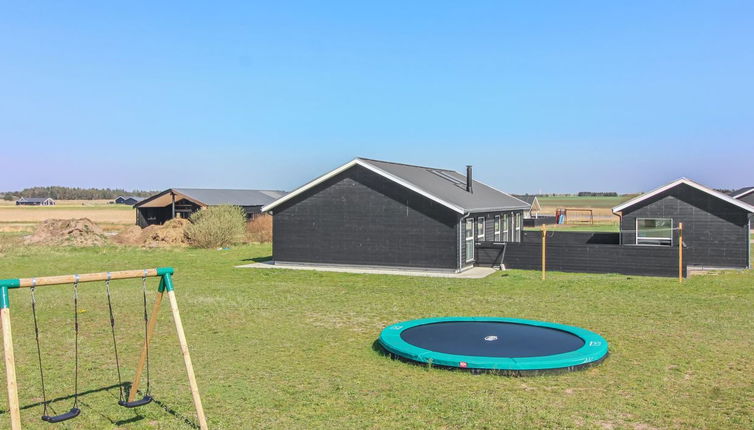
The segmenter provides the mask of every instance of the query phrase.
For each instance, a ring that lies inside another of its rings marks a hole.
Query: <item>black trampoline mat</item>
[[[577,350],[584,345],[584,341],[578,336],[562,330],[517,323],[477,321],[459,321],[424,324],[406,329],[400,335],[405,342],[424,349],[448,354],[490,357],[537,357],[565,353]]]

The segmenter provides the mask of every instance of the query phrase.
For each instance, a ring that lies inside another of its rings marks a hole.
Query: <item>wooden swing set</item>
[[[170,267],[159,268],[32,278],[8,279],[0,280],[0,323],[2,327],[4,357],[9,407],[12,430],[21,430],[21,424],[11,326],[9,293],[10,289],[31,288],[32,309],[39,364],[44,410],[43,420],[50,423],[62,422],[76,417],[81,413],[78,403],[78,284],[85,282],[105,281],[106,290],[119,384],[120,394],[119,405],[128,408],[133,408],[146,405],[152,401],[149,383],[149,345],[154,333],[158,313],[164,294],[168,297],[187,374],[199,425],[202,430],[207,430],[207,425],[182,323],[174,291],[172,276],[174,272]],[[38,325],[36,314],[36,301],[34,293],[38,286],[73,284],[74,302],[75,363],[73,406],[68,412],[58,415],[47,415],[49,403],[46,397]],[[110,294],[110,280],[140,278],[142,282],[145,334],[134,377],[126,398],[121,377],[115,331],[115,323]],[[151,314],[147,314],[146,279],[152,277],[161,277]],[[141,399],[136,399],[137,393],[146,366],[146,389]]]

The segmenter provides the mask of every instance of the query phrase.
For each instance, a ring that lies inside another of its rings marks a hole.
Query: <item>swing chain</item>
[[[79,275],[75,273],[74,278],[73,292],[74,290],[74,317],[75,339],[75,366],[74,389],[74,399],[73,408],[78,408],[78,396],[79,356],[78,341],[79,333],[78,310],[78,287],[80,279]]]
[[[109,314],[110,320],[111,330],[113,341],[116,365],[119,387],[119,400],[122,401],[124,400],[124,392],[122,379],[119,362],[119,357],[116,338],[115,329],[115,320],[111,300],[110,285],[111,277],[111,273],[107,271],[106,288],[106,293],[108,304]]]
[[[46,395],[46,390],[44,378],[44,373],[42,363],[41,346],[40,346],[38,322],[36,312],[36,302],[35,293],[37,282],[36,278],[32,278],[32,287],[30,288],[31,296],[31,303],[34,326],[39,368],[43,403],[43,416],[48,416],[48,401]]]
[[[146,364],[146,388],[145,395],[149,395],[151,391],[150,388],[150,380],[149,347],[149,342],[148,319],[149,321],[147,306],[147,292],[146,285],[147,271],[148,270],[144,269],[142,279],[143,307],[144,326],[145,334],[145,342]]]

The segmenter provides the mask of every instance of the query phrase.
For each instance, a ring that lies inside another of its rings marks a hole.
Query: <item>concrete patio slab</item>
[[[372,274],[429,277],[448,278],[479,279],[484,278],[497,271],[497,269],[481,267],[474,267],[459,273],[424,270],[379,268],[365,267],[341,266],[311,265],[296,265],[292,264],[276,265],[272,262],[258,262],[234,267],[239,268],[274,269],[304,270],[361,274]]]

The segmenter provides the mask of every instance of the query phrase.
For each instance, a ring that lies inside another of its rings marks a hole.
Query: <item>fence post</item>
[[[679,234],[679,245],[678,268],[678,273],[679,283],[682,283],[683,279],[683,224],[682,222],[678,224]]]
[[[547,233],[546,225],[543,225],[542,232],[542,248],[541,252],[542,266],[542,280],[546,280],[546,231]]]

